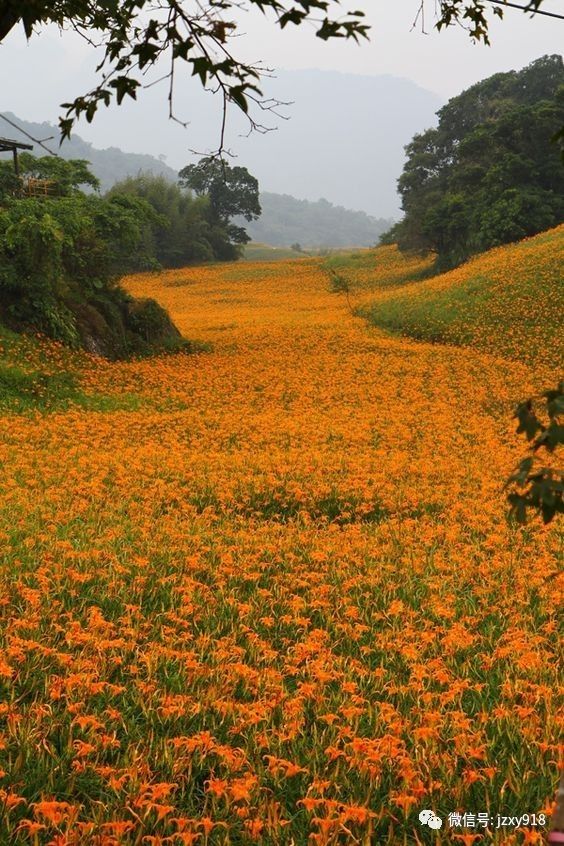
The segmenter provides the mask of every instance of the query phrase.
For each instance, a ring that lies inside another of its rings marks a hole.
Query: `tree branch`
[[[21,18],[21,15],[14,11],[9,10],[4,12],[0,13],[0,41],[1,43],[18,22]]]

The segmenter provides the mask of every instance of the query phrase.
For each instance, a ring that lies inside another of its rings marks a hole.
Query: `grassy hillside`
[[[561,338],[562,315],[564,311],[564,286],[561,281],[564,256],[564,225],[533,238],[486,252],[451,272],[420,281],[426,263],[413,266],[413,259],[403,259],[394,248],[386,247],[371,253],[372,268],[367,258],[361,274],[354,272],[357,259],[351,258],[343,268],[343,275],[358,281],[359,289],[369,293],[357,309],[376,326],[419,339],[459,345],[470,345],[491,354],[553,368],[561,367],[563,362]],[[418,284],[409,284],[412,266],[414,271],[411,279]],[[405,283],[398,291],[398,279]],[[405,270],[402,278],[402,262]]]
[[[132,410],[140,407],[141,399],[134,391],[115,392],[111,386],[111,369],[109,362],[81,350],[72,350],[57,342],[36,336],[15,333],[0,324],[0,416],[8,414],[40,414],[81,409],[89,411],[110,412],[118,410]],[[110,380],[107,385],[103,380],[105,374]],[[99,383],[93,386],[93,379]]]
[[[242,260],[249,262],[256,262],[285,260],[291,258],[303,258],[302,254],[288,247],[277,247],[269,244],[254,241],[244,246],[243,251]]]
[[[370,294],[403,286],[433,275],[433,257],[407,256],[401,253],[395,245],[381,247],[375,250],[361,250],[353,253],[349,252],[333,255],[324,262],[324,267],[345,278],[357,294]]]
[[[172,355],[166,353],[145,359],[138,357],[124,362],[122,371],[112,361],[82,350],[73,350],[58,342],[43,337],[16,333],[0,324],[0,429],[2,419],[7,416],[20,415],[37,418],[54,413],[103,413],[144,411],[171,412],[185,408],[184,402],[157,394],[149,398],[140,381],[129,380],[129,374],[142,366],[143,359],[152,367],[159,368],[170,358],[180,367],[194,360],[197,355],[209,353],[212,346],[208,343],[189,343]]]

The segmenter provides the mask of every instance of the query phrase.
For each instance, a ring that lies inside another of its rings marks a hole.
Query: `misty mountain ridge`
[[[442,104],[439,98],[409,80],[386,75],[364,76],[327,70],[282,71],[263,81],[264,95],[286,104],[279,110],[287,119],[268,113],[259,115],[263,122],[277,129],[266,133],[254,132],[249,135],[245,117],[235,109],[229,111],[225,147],[236,155],[232,162],[245,166],[259,180],[263,213],[259,221],[243,222],[253,240],[284,247],[296,242],[305,247],[371,246],[400,213],[396,183],[405,162],[404,148],[414,134],[436,124],[435,112]],[[200,158],[187,148],[209,151],[217,145],[221,110],[219,99],[182,79],[178,89],[177,108],[180,118],[191,118],[187,130],[166,117],[162,90],[157,86],[143,92],[138,101],[101,109],[92,124],[78,124],[78,131],[59,148],[55,114],[53,124],[25,121],[5,113],[36,139],[56,136],[48,145],[66,158],[87,158],[104,191],[120,180],[146,171],[176,181],[178,169]],[[18,138],[17,131],[5,124],[6,136]],[[35,155],[42,155],[41,147],[35,147]]]
[[[295,242],[307,248],[320,247],[370,246],[376,243],[380,234],[390,227],[392,220],[374,218],[361,211],[355,211],[336,206],[324,198],[315,201],[299,200],[291,196],[261,192],[260,199],[263,212],[259,220],[248,222],[243,219],[236,219],[236,223],[245,227],[253,240],[277,246],[289,246]],[[161,160],[148,154],[128,153],[116,147],[98,149],[75,133],[59,147],[57,128],[49,123],[33,123],[6,112],[7,117],[35,139],[53,139],[45,142],[48,147],[68,159],[85,159],[90,162],[92,172],[99,179],[102,193],[129,176],[134,177],[142,173],[153,173],[176,183],[178,174]],[[10,131],[7,135],[17,140],[33,143],[23,134],[4,121]],[[38,156],[46,155],[47,151],[35,143],[33,153]]]
[[[249,133],[249,122],[239,110],[231,108],[228,113],[225,147],[234,154],[236,163],[246,167],[259,181],[262,191],[315,201],[323,196],[346,208],[360,209],[376,217],[399,217],[400,211],[397,183],[405,161],[404,147],[410,143],[414,134],[436,125],[436,112],[443,104],[440,98],[408,80],[389,76],[365,76],[322,70],[284,71],[262,81],[264,96],[286,104],[279,109],[281,117],[255,109],[253,117],[274,131]],[[166,153],[168,163],[179,168],[198,159],[190,150],[211,151],[216,149],[220,138],[221,104],[218,98],[182,80],[177,88],[176,113],[181,120],[190,120],[187,129],[165,118],[164,90],[157,86],[144,92],[137,103],[130,101],[117,108],[102,110],[88,129],[88,138],[101,146],[108,137],[123,149],[140,149],[155,154]]]
[[[91,170],[100,182],[100,189],[102,193],[108,190],[117,182],[129,176],[136,176],[141,172],[150,172],[156,175],[161,175],[172,181],[177,181],[177,173],[162,160],[149,154],[125,152],[113,146],[102,149],[97,148],[77,134],[59,144],[60,133],[58,127],[48,122],[37,123],[25,120],[9,112],[2,112],[8,119],[23,129],[30,136],[44,142],[48,149],[66,159],[83,159],[91,163]],[[24,133],[20,132],[0,117],[0,136],[31,144],[35,147],[31,152],[37,157],[49,154],[46,149],[30,140]]]
[[[260,199],[262,210],[261,217],[255,221],[248,222],[241,218],[235,218],[235,224],[244,226],[253,241],[281,247],[297,244],[304,248],[337,247],[370,247],[376,244],[380,235],[391,227],[393,220],[389,219],[375,218],[362,211],[355,211],[334,205],[324,198],[317,201],[300,200],[286,194],[281,195],[268,192],[261,192]]]
[[[339,206],[361,210],[378,218],[399,217],[400,209],[396,183],[405,162],[404,148],[416,133],[436,125],[436,112],[443,103],[439,97],[407,79],[387,75],[371,76],[320,70],[282,70],[262,81],[264,96],[287,104],[278,109],[283,117],[256,109],[253,117],[275,131],[249,133],[249,123],[235,106],[228,110],[225,147],[234,154],[233,162],[246,167],[258,180],[263,191],[314,201],[324,196]],[[167,88],[163,83],[141,92],[137,101],[124,101],[120,107],[100,108],[92,124],[77,124],[77,133],[97,149],[113,147],[162,158],[159,173],[167,166],[176,171],[218,147],[221,124],[221,98],[203,90],[196,80],[179,74],[176,87],[175,114],[181,121],[188,121],[187,129],[168,118]],[[93,79],[86,69],[69,80],[69,97],[90,89]],[[55,110],[50,120],[55,124],[59,115]]]

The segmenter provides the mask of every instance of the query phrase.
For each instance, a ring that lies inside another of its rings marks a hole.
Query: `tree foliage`
[[[22,153],[19,158],[20,179],[15,174],[11,161],[0,161],[0,200],[10,197],[21,195],[25,190],[26,183],[31,179],[45,180],[49,185],[49,194],[53,196],[66,197],[79,195],[86,186],[97,191],[99,187],[99,182],[89,169],[89,162],[81,159],[73,159],[67,160],[53,156],[37,157],[29,153]]]
[[[96,181],[83,161],[66,161],[54,158],[37,159],[22,156],[25,173],[50,177],[55,196],[37,198],[22,196],[21,187],[12,194],[6,187],[7,166],[0,168],[0,220],[0,320],[13,328],[21,330],[34,329],[71,346],[85,346],[92,351],[113,358],[165,348],[178,348],[181,338],[165,313],[156,303],[136,301],[118,286],[117,278],[129,269],[152,266],[154,259],[145,235],[159,216],[143,197],[122,194],[104,198],[94,195],[86,196],[79,189],[80,185],[95,185]]]
[[[141,175],[118,184],[105,196],[83,194],[82,187],[96,188],[98,183],[83,160],[68,161],[52,157],[38,158],[22,155],[22,177],[15,177],[11,163],[0,162],[0,320],[18,329],[33,328],[69,345],[88,345],[95,351],[114,357],[161,347],[163,343],[178,346],[178,335],[164,312],[154,303],[137,303],[116,284],[125,272],[163,267],[177,267],[197,262],[236,259],[246,235],[244,228],[230,225],[230,214],[236,213],[254,217],[260,212],[257,181],[243,168],[222,168],[220,162],[211,162],[213,172],[217,164],[228,180],[224,185],[213,178],[199,185],[197,196],[159,176]],[[26,188],[30,177],[48,180],[50,196],[30,197]]]
[[[257,220],[261,213],[259,197],[259,185],[257,179],[251,175],[245,167],[238,166],[232,167],[228,164],[213,157],[205,157],[197,163],[185,167],[179,172],[180,185],[194,191],[198,197],[207,197],[209,201],[212,221],[226,230],[230,241],[236,244],[247,244],[250,239],[244,228],[231,223],[231,219],[236,216],[242,216],[246,221]]]
[[[540,397],[529,399],[518,406],[515,415],[519,422],[517,431],[525,436],[530,445],[530,455],[524,458],[506,484],[511,490],[508,496],[513,516],[521,523],[525,522],[528,509],[540,512],[545,523],[551,522],[557,514],[564,514],[564,472],[556,467],[540,463],[538,457],[541,451],[549,455],[554,455],[557,449],[561,450],[564,443],[564,381],[561,381],[556,387],[543,393]]]
[[[78,315],[86,306],[93,307],[96,303],[104,308],[118,308],[127,301],[113,283],[123,271],[130,255],[138,252],[141,244],[143,214],[150,215],[150,209],[137,202],[81,196],[57,199],[11,199],[0,208],[0,290],[2,297],[2,319],[17,328],[33,327],[49,336],[71,345],[79,345],[81,335]]]
[[[58,196],[70,196],[80,194],[86,186],[94,190],[99,190],[99,180],[91,173],[89,161],[82,159],[72,159],[66,160],[59,157],[51,156],[36,157],[28,153],[23,153],[20,158],[20,172],[30,178],[48,181],[52,183]]]
[[[138,197],[150,205],[154,212],[154,217],[146,222],[144,238],[147,253],[153,256],[156,262],[163,267],[178,267],[199,262],[236,259],[239,254],[238,246],[231,241],[228,227],[216,219],[212,211],[209,198],[204,195],[195,198],[189,192],[161,177],[146,173],[118,182],[107,195],[115,199],[120,196]]]
[[[438,19],[436,25],[439,30],[452,25],[459,24],[465,27],[473,39],[489,44],[489,30],[490,16],[503,18],[505,12],[501,6],[488,7],[482,0],[440,0]],[[533,13],[539,10],[543,4],[543,0],[531,0],[522,6],[524,11]],[[420,7],[420,16],[424,13],[426,3],[422,0]]]
[[[545,56],[521,71],[495,75],[475,85],[450,101],[439,113],[438,127],[416,136],[407,148],[407,161],[398,184],[406,217],[393,232],[402,250],[436,251],[440,267],[456,265],[474,253],[531,235],[558,224],[564,219],[564,169],[560,165],[558,151],[550,139],[564,122],[564,64],[561,56]]]

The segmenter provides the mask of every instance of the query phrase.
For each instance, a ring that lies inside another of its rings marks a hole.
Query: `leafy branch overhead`
[[[542,449],[552,456],[564,443],[564,380],[554,389],[547,391],[538,399],[529,399],[518,406],[515,413],[518,420],[518,433],[524,435],[530,443],[530,455],[523,459],[508,481],[507,486],[513,488],[508,496],[512,513],[518,522],[525,523],[528,508],[541,513],[545,523],[549,523],[558,514],[564,513],[564,473],[560,469],[550,466],[538,466],[538,454]],[[539,408],[539,401],[544,407],[542,412]]]
[[[178,62],[184,63],[189,73],[222,97],[223,119],[219,151],[223,149],[226,109],[231,103],[248,115],[252,129],[265,129],[251,116],[250,105],[260,110],[274,110],[281,104],[264,98],[260,86],[261,77],[268,70],[260,63],[254,64],[243,61],[230,50],[240,31],[240,23],[232,18],[249,9],[275,15],[275,25],[281,28],[311,23],[317,37],[325,41],[336,38],[360,41],[368,37],[369,29],[361,10],[344,10],[339,0],[249,0],[244,4],[238,0],[201,0],[193,4],[182,0],[108,0],[101,3],[83,0],[4,0],[0,4],[0,43],[14,27],[21,25],[29,39],[42,25],[51,24],[78,32],[93,47],[102,48],[103,57],[97,69],[98,77],[92,90],[63,105],[67,113],[59,121],[63,138],[69,136],[77,119],[84,116],[88,122],[92,121],[100,105],[120,104],[127,98],[136,99],[140,89],[152,83],[146,75],[164,59],[167,70],[163,78],[168,80],[169,117],[176,119],[174,105],[175,76]],[[474,39],[488,41],[488,15],[491,10],[480,0],[442,0],[436,8],[435,19],[438,29],[457,23],[465,25]],[[544,0],[533,0],[526,7],[534,12]],[[422,0],[418,16],[424,17],[426,2]],[[501,17],[503,10],[496,7],[492,13]]]
[[[231,43],[240,26],[229,17],[241,12],[242,4],[226,0],[209,0],[195,4],[174,0],[131,0],[94,3],[89,0],[37,0],[24,4],[17,0],[8,0],[0,13],[0,40],[18,23],[22,24],[29,39],[41,24],[51,23],[77,31],[91,44],[103,48],[103,57],[97,69],[99,81],[91,91],[62,106],[68,110],[60,122],[63,138],[70,134],[77,118],[84,116],[90,123],[100,105],[109,105],[114,100],[119,104],[127,97],[136,99],[139,89],[147,84],[147,73],[162,60],[166,61],[169,92],[170,116],[174,117],[174,84],[177,64],[182,61],[202,85],[220,94],[225,108],[230,102],[248,114],[251,101],[264,110],[276,105],[264,99],[258,83],[266,69],[260,64],[252,64],[242,61],[231,52]],[[342,38],[359,40],[369,33],[360,11],[342,13],[337,0],[251,0],[247,5],[264,13],[274,12],[279,28],[311,22],[319,39]]]
[[[461,24],[467,28],[471,37],[476,40],[489,44],[489,12],[499,18],[503,18],[504,11],[501,5],[491,8],[481,0],[440,0],[440,16],[436,26],[440,30],[445,27],[455,24]],[[533,13],[539,10],[544,0],[529,0],[529,2],[523,5],[524,10]],[[424,2],[421,2],[421,11],[424,7]]]

